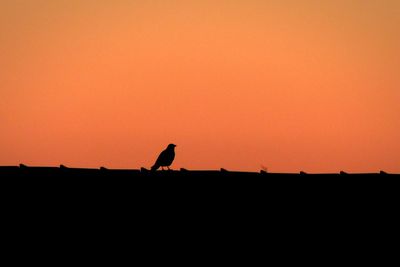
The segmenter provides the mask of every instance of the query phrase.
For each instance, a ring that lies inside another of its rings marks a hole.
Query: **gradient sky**
[[[400,171],[400,0],[276,0],[187,1],[69,0],[0,0],[0,165],[15,165],[22,163],[29,165],[53,166],[131,168],[150,167],[160,152],[169,143],[177,144],[174,168],[213,169],[223,167],[228,169],[258,171],[262,165],[272,172],[336,172],[342,170],[353,172]]]

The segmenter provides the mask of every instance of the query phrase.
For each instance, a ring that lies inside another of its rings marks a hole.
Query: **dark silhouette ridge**
[[[219,170],[190,170],[182,168],[178,171],[152,171],[146,168],[136,169],[110,169],[105,167],[101,167],[97,169],[83,168],[73,168],[62,165],[58,167],[33,167],[22,164],[19,166],[0,166],[0,178],[40,178],[44,177],[55,178],[231,178],[297,178],[302,180],[316,178],[336,178],[340,179],[357,178],[386,178],[393,177],[400,178],[400,174],[391,174],[382,170],[376,173],[350,173],[341,171],[337,173],[314,174],[305,172],[293,173],[273,173],[262,170],[259,172],[250,172],[232,171],[222,168]]]
[[[170,170],[169,166],[171,165],[175,157],[175,152],[174,150],[176,146],[175,144],[169,144],[167,148],[163,151],[160,154],[157,159],[155,163],[151,168],[151,171],[156,171],[156,170],[161,167],[163,171],[165,166],[168,170]]]

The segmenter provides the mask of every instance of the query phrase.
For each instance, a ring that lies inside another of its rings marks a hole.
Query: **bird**
[[[166,166],[168,170],[170,170],[169,166],[171,165],[175,157],[175,150],[174,150],[176,146],[175,144],[169,144],[166,149],[161,152],[157,159],[155,163],[151,168],[152,171],[156,171],[159,167],[161,167],[163,171]]]

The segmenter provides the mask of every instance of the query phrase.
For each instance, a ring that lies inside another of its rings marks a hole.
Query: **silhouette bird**
[[[175,157],[175,153],[174,148],[177,146],[174,144],[169,144],[167,148],[163,151],[160,154],[155,163],[151,168],[152,171],[156,171],[160,166],[164,171],[164,167],[167,167],[169,171],[170,170],[169,166],[171,165]]]

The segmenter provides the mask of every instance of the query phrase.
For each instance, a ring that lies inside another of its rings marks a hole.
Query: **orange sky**
[[[87,167],[133,168],[150,167],[159,153],[170,142],[177,144],[174,168],[213,169],[223,167],[228,169],[258,171],[263,164],[272,172],[336,172],[342,170],[353,172],[400,171],[400,0],[326,0],[276,0],[171,1],[85,0],[0,0],[0,165],[15,165],[22,163],[29,165]]]

